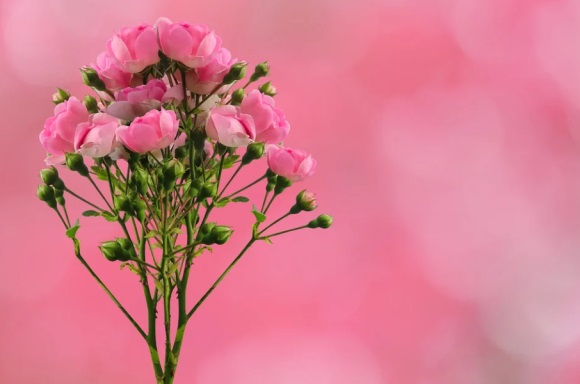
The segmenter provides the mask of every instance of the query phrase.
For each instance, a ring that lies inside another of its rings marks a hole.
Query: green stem
[[[289,212],[287,213],[276,220],[270,224],[257,234],[260,235],[268,229],[275,225],[276,224],[281,221],[285,218],[291,215],[292,213]]]
[[[239,254],[226,269],[218,278],[214,283],[189,312],[187,315],[187,319],[188,321],[191,317],[201,305],[213,291],[225,277],[229,272],[238,262],[245,253],[257,239],[252,238],[246,245]]]
[[[64,191],[65,191],[71,195],[84,202],[85,203],[101,212],[105,210],[90,202],[84,198],[75,193],[66,187],[65,186]]]
[[[273,234],[260,237],[260,239],[269,238],[284,234],[290,232],[306,228],[308,228],[308,225],[303,225],[305,226],[302,226],[286,230],[278,232]]]
[[[267,177],[268,176],[264,175],[248,185],[242,188],[227,196],[227,198],[230,198],[247,189],[251,187]]]
[[[87,176],[87,177],[98,193],[105,202],[108,207],[111,211],[114,211],[112,207],[109,203],[108,201],[103,194],[100,189],[96,184],[90,175]],[[107,170],[109,174],[108,167],[107,169]],[[110,179],[110,174],[109,176],[109,181]],[[113,195],[113,192],[110,193]]]
[[[236,176],[237,176],[240,171],[244,166],[243,162],[242,164],[241,162],[240,164],[234,173],[228,181],[221,192],[218,195],[218,199],[220,198],[231,183]]]
[[[147,334],[143,330],[117,299],[102,281],[91,268],[86,261],[82,256],[80,252],[80,243],[77,238],[73,238],[74,247],[76,256],[97,282],[105,291],[108,295],[127,318],[145,340],[148,341]]]

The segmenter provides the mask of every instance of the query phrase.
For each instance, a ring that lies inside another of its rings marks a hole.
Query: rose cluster
[[[193,129],[203,133],[206,146],[219,144],[229,148],[245,147],[253,143],[264,143],[270,170],[292,182],[301,180],[315,172],[316,161],[304,151],[287,148],[281,145],[291,129],[283,111],[274,102],[275,90],[269,81],[249,91],[249,85],[268,75],[269,67],[267,63],[259,64],[244,86],[233,89],[245,76],[247,64],[234,58],[229,50],[223,47],[220,37],[204,25],[172,22],[162,17],[153,25],[143,25],[121,29],[107,42],[105,51],[96,57],[96,63],[82,69],[83,81],[96,92],[96,97],[86,96],[82,101],[61,90],[54,95],[56,105],[53,116],[47,119],[40,135],[41,144],[48,153],[47,165],[64,164],[66,154],[74,153],[95,159],[109,157],[113,160],[126,159],[133,153],[161,156],[162,150],[169,154],[185,144]]]

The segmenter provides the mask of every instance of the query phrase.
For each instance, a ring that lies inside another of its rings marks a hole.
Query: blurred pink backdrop
[[[296,187],[316,191],[321,211],[335,215],[335,225],[328,231],[303,231],[254,248],[201,308],[188,329],[176,383],[224,384],[382,384],[571,384],[580,382],[580,2],[573,0],[238,0],[234,1],[0,0],[0,123],[2,148],[0,155],[0,382],[15,384],[140,384],[153,382],[147,349],[141,338],[73,256],[71,244],[53,213],[34,197],[44,153],[37,139],[45,118],[52,114],[51,95],[58,85],[81,97],[88,89],[80,85],[79,67],[91,63],[116,29],[166,16],[174,20],[205,23],[215,29],[235,56],[254,64],[268,59],[279,106],[284,109],[293,127],[288,144],[314,152],[320,166],[314,177]],[[118,234],[114,226],[83,217],[79,234],[86,257],[139,322],[146,319],[137,277],[102,258],[95,245]],[[198,261],[190,289],[199,296],[231,259],[244,240],[251,219],[248,206],[235,207],[237,216],[222,218],[241,229],[227,247]],[[72,176],[65,179],[87,195],[88,188]],[[291,195],[275,208],[281,213],[290,205]]]

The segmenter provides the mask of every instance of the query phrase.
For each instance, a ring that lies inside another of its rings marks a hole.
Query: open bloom
[[[253,90],[244,98],[240,106],[242,113],[251,115],[254,121],[256,129],[256,141],[265,142],[269,144],[277,144],[283,141],[289,133],[290,125],[286,119],[283,111],[275,107],[275,103],[273,98],[264,94],[257,90]]]
[[[208,62],[204,65],[186,73],[186,83],[189,90],[198,94],[209,94],[222,82],[226,74],[229,72],[230,68],[237,60],[232,58],[230,51],[225,48],[221,48],[212,55]],[[223,93],[232,85],[228,85],[217,91],[217,93]]]
[[[112,103],[106,110],[107,113],[120,119],[129,121],[139,116],[142,116],[151,110],[160,108],[165,95],[167,91],[167,85],[161,80],[155,79],[149,81],[147,84],[138,86],[133,88],[129,87],[115,93],[115,98],[116,102]]]
[[[125,71],[131,73],[139,73],[149,66],[156,63],[160,60],[158,53],[157,35],[152,26],[146,25],[139,25],[141,26],[123,28],[110,39],[107,44],[107,52],[118,61],[121,68]]]
[[[117,130],[117,139],[122,143],[130,150],[134,152],[143,154],[148,152],[166,148],[174,142],[177,135],[179,123],[177,119],[174,111],[162,109],[160,110],[151,110],[141,117],[136,118],[129,126],[120,126]]]
[[[246,114],[241,113],[239,107],[228,105],[214,108],[210,111],[206,125],[206,134],[212,139],[228,147],[235,147],[246,146],[255,140],[255,127],[252,117]]]
[[[132,74],[123,70],[117,60],[107,52],[103,52],[96,58],[96,64],[92,64],[91,67],[97,72],[99,77],[104,83],[107,89],[113,92],[129,86],[132,78]]]
[[[90,116],[88,121],[78,125],[75,136],[74,145],[76,152],[84,156],[98,158],[106,156],[112,153],[115,149],[115,141],[116,131],[119,126],[119,122],[117,118],[103,113],[97,113]]]
[[[267,157],[269,166],[272,171],[278,175],[286,178],[293,182],[301,181],[310,176],[314,173],[316,166],[316,162],[311,155],[301,150],[295,150],[288,148],[280,147],[276,145],[267,145]]]
[[[65,157],[65,153],[70,153],[74,152],[74,143],[75,133],[78,125],[88,120],[89,114],[84,104],[75,97],[71,97],[67,100],[57,105],[54,110],[54,116],[48,118],[45,122],[44,128],[39,137],[43,148],[51,155],[44,161],[49,165],[60,164],[64,163]]]
[[[163,53],[170,58],[180,62],[190,68],[196,68],[205,64],[209,59],[221,46],[221,39],[205,25],[182,23],[172,23],[169,19],[162,18],[157,21],[156,25],[158,29],[160,47]]]

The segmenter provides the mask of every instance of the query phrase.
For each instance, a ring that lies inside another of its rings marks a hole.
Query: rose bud
[[[81,176],[85,177],[89,177],[89,172],[87,167],[84,163],[83,157],[79,154],[75,153],[66,153],[65,157],[65,161],[67,166],[70,170],[78,172]]]
[[[70,97],[70,93],[60,88],[58,88],[57,92],[53,94],[52,99],[53,103],[58,105],[59,104],[63,102],[68,100]]]
[[[45,184],[49,185],[53,185],[59,178],[58,171],[53,167],[49,168],[47,168],[40,171],[40,174],[41,178]]]
[[[261,78],[266,76],[269,74],[270,68],[268,62],[264,62],[259,64],[255,67],[254,73],[251,76],[249,81],[254,82]]]
[[[274,145],[267,145],[267,151],[268,163],[271,170],[278,175],[286,178],[293,182],[301,181],[310,176],[314,173],[316,166],[316,161],[307,153],[301,150],[295,150]]]
[[[246,73],[247,65],[247,63],[242,61],[243,62],[238,62],[232,65],[229,71],[225,76],[222,82],[224,84],[231,84],[235,82],[236,81],[243,79]]]
[[[265,150],[265,143],[261,142],[254,142],[256,143],[252,143],[247,146],[246,152],[242,158],[242,165],[246,165],[253,161],[254,160],[260,159],[264,154]]]
[[[274,86],[272,86],[270,81],[268,81],[268,82],[260,86],[258,89],[260,92],[266,95],[273,97],[277,94],[276,89]]]
[[[290,212],[294,214],[298,213],[302,211],[312,211],[317,208],[317,204],[316,199],[314,194],[306,190],[302,190],[296,197],[296,204],[292,207]]]
[[[49,207],[54,209],[55,207],[56,209],[57,203],[55,197],[54,189],[51,187],[47,185],[39,185],[37,191],[37,197],[42,201],[46,202]]]
[[[99,91],[105,91],[106,89],[105,83],[100,79],[96,70],[92,68],[88,67],[81,67],[81,71],[84,84],[95,89]]]

